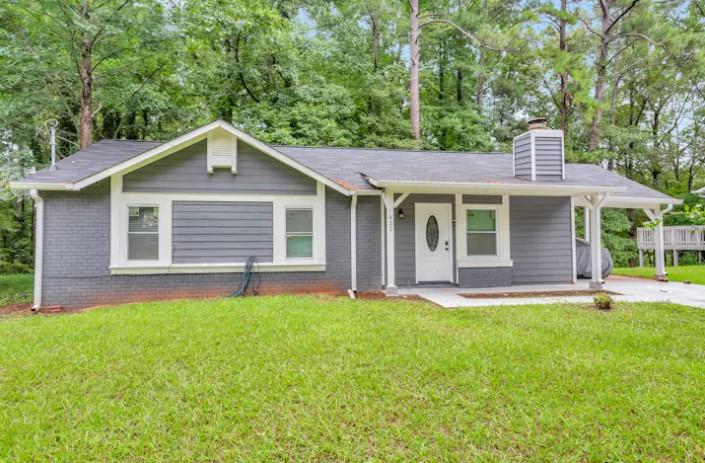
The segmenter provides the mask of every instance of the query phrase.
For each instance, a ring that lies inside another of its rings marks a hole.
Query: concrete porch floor
[[[399,295],[417,295],[445,308],[464,307],[480,307],[506,305],[539,304],[547,304],[564,302],[575,303],[583,303],[592,301],[592,296],[513,297],[473,298],[465,298],[459,294],[477,294],[523,292],[575,291],[588,290],[589,280],[579,280],[577,284],[555,285],[527,285],[491,288],[459,288],[455,287],[435,288],[399,288]],[[687,284],[676,282],[659,282],[655,280],[617,276],[610,276],[605,283],[604,290],[620,294],[612,296],[616,301],[633,302],[668,302],[701,308],[705,308],[705,285]]]

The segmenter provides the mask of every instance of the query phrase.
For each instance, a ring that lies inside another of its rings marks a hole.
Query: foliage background
[[[419,141],[409,135],[409,2],[405,0],[139,0],[9,0],[0,5],[0,272],[27,271],[32,262],[32,215],[29,197],[9,191],[8,182],[49,163],[48,126],[57,122],[60,158],[78,150],[85,59],[82,40],[90,40],[92,138],[167,139],[219,117],[268,142],[307,145],[386,147],[479,151],[510,151],[512,137],[524,130],[527,117],[547,116],[552,126],[567,129],[567,153],[569,161],[597,163],[672,195],[686,197],[690,205],[702,200],[689,192],[703,185],[705,94],[705,5],[702,0],[680,1],[617,0],[592,1],[528,0],[437,0],[420,2],[420,18],[450,21],[425,25],[421,36],[420,87],[422,131]],[[635,260],[634,231],[645,218],[640,211],[605,211],[605,241],[620,266]],[[608,22],[615,21],[607,39],[599,34],[605,19],[601,5],[608,8]],[[607,56],[602,60],[600,52],[606,42]],[[560,40],[561,24],[566,33],[563,45]]]

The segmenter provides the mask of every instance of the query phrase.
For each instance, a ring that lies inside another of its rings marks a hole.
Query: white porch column
[[[665,268],[665,253],[664,238],[663,213],[660,209],[643,209],[649,219],[656,222],[656,226],[654,230],[654,243],[655,275],[655,279],[661,281],[667,281],[667,276]]]
[[[602,263],[601,226],[601,206],[595,205],[590,211],[590,227],[591,263],[591,275],[590,288],[599,290],[603,288],[602,273]]]
[[[679,253],[677,249],[673,249],[673,265],[674,267],[679,265]]]
[[[590,208],[586,207],[584,207],[584,237],[585,241],[590,241],[590,227],[591,229],[590,220]]]
[[[385,293],[388,295],[395,295],[399,293],[396,285],[395,272],[395,216],[394,197],[393,192],[386,191],[382,194],[385,206],[386,238],[386,286]]]
[[[602,254],[601,231],[601,208],[607,198],[607,194],[596,194],[584,197],[587,203],[587,210],[586,218],[589,217],[589,221],[591,256],[591,280],[589,285],[590,289],[602,290],[603,286],[602,273]]]
[[[644,251],[641,249],[638,250],[639,258],[639,267],[644,267]]]
[[[664,235],[663,218],[659,210],[658,212],[657,219],[659,220],[655,230],[655,263],[656,271],[655,278],[660,281],[667,281],[667,276],[665,268],[665,256]]]

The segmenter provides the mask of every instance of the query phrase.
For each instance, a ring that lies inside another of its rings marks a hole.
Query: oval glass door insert
[[[438,244],[439,238],[439,229],[437,220],[434,215],[431,215],[428,220],[426,226],[426,236],[427,244],[429,248],[432,252],[436,250]]]

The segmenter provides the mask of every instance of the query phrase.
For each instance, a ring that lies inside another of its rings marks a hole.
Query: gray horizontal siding
[[[238,142],[237,174],[232,174],[229,169],[216,169],[212,175],[207,173],[207,141],[203,140],[124,176],[122,189],[127,192],[233,192],[256,193],[297,194],[316,194],[316,181],[242,142]]]
[[[273,207],[271,202],[223,202],[201,201],[174,201],[172,209],[172,258],[174,263],[244,263],[250,255],[256,257],[258,262],[273,262]]]
[[[512,282],[512,271],[511,267],[495,267],[491,268],[458,268],[459,286],[463,288],[478,288],[491,287],[510,286]]]
[[[562,177],[563,162],[562,155],[562,142],[560,137],[542,137],[536,136],[535,141],[536,170],[537,180],[560,180]]]
[[[531,138],[529,133],[519,138],[514,141],[514,160],[515,176],[523,178],[531,178],[532,174],[531,147]]]
[[[565,283],[571,283],[573,278],[572,263],[572,234],[570,197],[521,197],[513,196],[510,200],[510,220],[511,254],[514,265],[512,271],[512,284]]]

